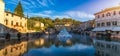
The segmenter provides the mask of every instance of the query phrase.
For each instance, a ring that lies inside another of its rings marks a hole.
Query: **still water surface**
[[[45,40],[45,44],[42,46],[40,46],[36,48],[32,48],[28,49],[28,51],[22,56],[95,56],[95,47],[94,49],[93,45],[87,44],[83,44],[84,43],[83,42],[88,41],[89,42],[88,40],[90,39],[85,36],[77,35],[72,34],[74,35],[71,35],[74,37],[73,40],[74,38],[73,42],[75,42],[70,45],[62,44],[55,45],[57,44],[53,43],[56,41],[53,41],[54,37],[53,39],[51,38],[53,40],[48,41],[48,40],[49,39]],[[49,38],[51,37],[49,36],[43,36]],[[83,41],[82,44],[81,42],[82,41]]]

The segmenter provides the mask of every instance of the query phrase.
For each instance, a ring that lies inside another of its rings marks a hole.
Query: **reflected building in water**
[[[120,56],[120,45],[118,41],[119,41],[120,33],[120,6],[115,7],[109,8],[108,8],[99,12],[95,13],[95,19],[96,25],[95,29],[92,30],[96,33],[97,39],[98,40],[94,40],[94,44],[96,49],[96,55],[99,56]],[[98,39],[98,34],[100,38],[101,37],[102,38]]]
[[[0,56],[21,56],[29,50],[29,49],[39,47],[44,45],[45,44],[45,40],[43,38],[39,38],[41,39],[30,41],[26,41],[18,43],[11,43],[11,42],[3,44],[3,47],[0,48]]]
[[[22,43],[14,44],[12,46],[12,44],[4,46],[4,48],[0,49],[0,56],[20,56],[26,52],[27,50],[27,42],[20,42]]]

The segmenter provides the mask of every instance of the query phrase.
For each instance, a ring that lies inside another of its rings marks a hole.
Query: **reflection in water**
[[[74,37],[74,40],[67,40],[65,44],[64,42],[64,44],[58,41],[56,41],[57,38],[56,37],[50,38],[51,36],[47,38],[49,39],[44,38],[40,38],[44,40],[40,41],[42,40],[38,40],[37,42],[41,42],[39,43],[44,42],[44,44],[43,45],[39,44],[40,45],[36,44],[38,45],[34,44],[31,45],[35,47],[33,48],[34,47],[30,48],[29,48],[28,52],[23,55],[24,56],[94,56],[95,50],[93,46],[92,45],[88,45],[82,44],[79,42],[81,39],[77,39],[77,40],[76,42],[76,38],[79,38],[80,35],[76,36],[75,34],[76,37]]]
[[[93,46],[88,46],[80,44],[76,44],[73,46],[69,46],[65,47],[61,46],[59,48],[53,45],[52,46],[48,48],[44,48],[32,49],[29,50],[28,53],[27,53],[23,56],[94,56],[94,51],[95,53]]]
[[[67,31],[65,27],[64,30],[63,28],[57,36],[57,39],[58,37],[59,41],[63,42],[67,42],[66,41],[71,39],[72,38],[72,34],[71,36]]]
[[[8,43],[5,43],[5,44],[6,46],[4,48],[0,49],[0,56],[20,56],[26,52],[27,50],[27,42],[20,42],[22,43],[14,44],[10,44],[9,42],[9,45],[6,45]]]
[[[43,38],[39,38],[41,39],[35,41],[35,45],[39,46],[44,45],[45,40]]]
[[[6,42],[5,44],[5,47],[0,49],[0,56],[22,56],[20,55],[27,56],[94,56],[95,50],[93,46],[91,45],[87,45],[81,44],[81,40],[80,35],[76,35],[72,34],[73,37],[75,37],[71,40],[67,40],[65,44],[62,43],[58,41],[56,41],[57,37],[56,39],[56,35],[49,35],[47,39],[46,36],[48,35],[43,36],[40,38],[36,40],[34,40],[26,41],[14,44],[9,44],[9,46]]]

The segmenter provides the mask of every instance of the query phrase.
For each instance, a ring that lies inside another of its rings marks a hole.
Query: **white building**
[[[102,39],[100,40],[96,39],[98,40],[94,40],[94,45],[96,49],[96,55],[99,56],[120,56],[120,45],[119,41],[120,37],[119,39],[120,35],[120,6],[115,7],[109,8],[108,8],[99,12],[95,13],[95,19],[96,25],[95,29],[92,30],[96,32],[96,33],[100,33],[104,34],[107,32],[105,31],[110,31],[111,35],[111,41],[107,41]],[[104,38],[106,37],[101,37]]]
[[[95,17],[96,27],[93,31],[104,31],[108,30],[115,31],[120,31],[120,6],[116,7],[108,8],[99,12],[95,13]]]

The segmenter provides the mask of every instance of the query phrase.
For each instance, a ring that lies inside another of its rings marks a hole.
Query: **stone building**
[[[27,18],[19,16],[19,15],[9,12],[11,11],[7,11],[3,10],[5,9],[5,3],[1,0],[0,1],[0,32],[9,32],[7,33],[12,32],[16,32],[16,31],[24,33],[27,32]]]
[[[44,24],[45,23],[39,22],[36,21],[34,27],[38,27],[42,29],[40,30],[44,30],[45,27]]]
[[[67,30],[67,31],[71,31],[71,30],[73,27],[72,23],[55,23],[55,29],[58,31],[62,30],[64,28],[68,29]]]
[[[79,30],[82,31],[91,31],[94,27],[95,26],[94,23],[95,20],[88,20],[90,21],[86,21],[84,22],[79,25]]]

